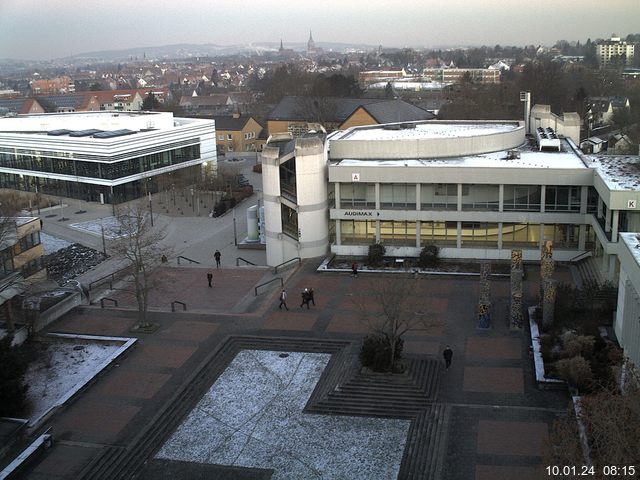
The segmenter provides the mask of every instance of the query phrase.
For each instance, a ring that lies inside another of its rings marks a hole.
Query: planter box
[[[537,382],[539,388],[546,389],[553,389],[566,388],[566,383],[562,380],[554,378],[549,378],[545,376],[544,362],[541,351],[541,346],[539,338],[540,335],[538,326],[535,317],[535,307],[528,307],[528,314],[531,337],[533,356],[535,367],[536,382]]]

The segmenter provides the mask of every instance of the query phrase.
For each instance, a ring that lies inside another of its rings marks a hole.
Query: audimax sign
[[[343,216],[364,217],[376,217],[380,216],[380,212],[370,211],[364,211],[357,210],[353,211],[345,211]]]

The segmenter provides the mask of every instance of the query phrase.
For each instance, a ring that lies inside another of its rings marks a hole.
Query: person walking
[[[286,290],[283,289],[279,297],[280,300],[279,309],[281,309],[283,305],[287,311],[289,310],[286,303],[287,295],[287,294]]]
[[[310,298],[309,296],[309,292],[307,288],[305,288],[302,292],[301,294],[302,298],[302,302],[300,306],[301,309],[306,303],[308,309],[310,308],[309,305]]]
[[[219,250],[216,250],[214,254],[214,256],[216,264],[216,268],[219,268],[220,266],[221,252],[220,254]]]
[[[449,345],[447,345],[443,352],[443,358],[444,356],[446,370],[448,370],[451,364],[452,360],[453,352]]]
[[[357,277],[358,273],[357,263],[353,263],[351,269],[352,267],[352,275],[353,277]]]
[[[308,295],[309,301],[311,301],[315,307],[314,295],[314,291],[313,288],[311,288],[308,291]]]
[[[211,288],[212,288],[212,284],[213,274],[210,272],[207,273],[208,286]]]

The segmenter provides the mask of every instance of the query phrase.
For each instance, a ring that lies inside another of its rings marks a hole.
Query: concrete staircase
[[[588,283],[595,283],[601,284],[605,281],[598,266],[599,259],[592,257],[588,257],[572,265],[577,270],[578,278],[581,287]]]

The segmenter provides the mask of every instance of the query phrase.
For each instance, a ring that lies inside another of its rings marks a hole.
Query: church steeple
[[[314,49],[315,49],[315,43],[312,36],[312,32],[310,29],[309,41],[308,39],[307,46],[307,50],[310,51]]]
[[[281,38],[280,43],[279,51],[282,52],[284,50],[283,46],[283,42]]]

